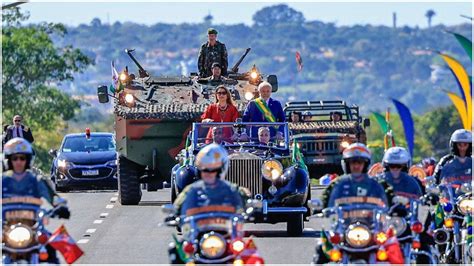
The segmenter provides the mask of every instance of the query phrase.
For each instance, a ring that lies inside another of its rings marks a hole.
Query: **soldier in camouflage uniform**
[[[199,52],[198,63],[199,76],[203,78],[208,77],[212,75],[212,65],[215,61],[220,64],[223,76],[227,75],[228,61],[228,57],[226,47],[222,42],[217,41],[217,30],[210,28],[208,31],[208,41],[202,45]]]

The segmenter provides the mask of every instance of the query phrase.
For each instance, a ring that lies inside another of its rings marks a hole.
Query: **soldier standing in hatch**
[[[228,61],[228,57],[226,47],[222,42],[217,41],[217,37],[218,31],[212,28],[208,28],[208,41],[202,45],[199,52],[198,63],[199,76],[203,78],[208,77],[212,75],[212,65],[215,61],[220,64],[223,76],[227,75]]]

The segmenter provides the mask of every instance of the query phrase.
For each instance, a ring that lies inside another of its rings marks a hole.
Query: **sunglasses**
[[[26,157],[24,156],[12,156],[12,159],[10,160],[14,161],[18,161],[18,160],[22,161],[26,161]]]
[[[220,170],[218,169],[204,169],[202,170],[201,171],[201,172],[208,173],[216,173]]]
[[[21,120],[14,120],[14,122],[21,122]]]
[[[215,93],[218,95],[227,95],[227,93],[222,91],[220,92]]]
[[[388,167],[391,168],[396,168],[400,169],[404,166],[397,164],[389,164]]]
[[[349,160],[349,163],[358,164],[363,164],[366,162],[364,160],[356,159],[354,160]]]

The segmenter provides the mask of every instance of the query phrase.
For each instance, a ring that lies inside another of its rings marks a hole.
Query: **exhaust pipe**
[[[434,230],[433,235],[434,240],[436,244],[441,245],[448,243],[450,239],[450,235],[448,230],[441,228],[438,229]]]

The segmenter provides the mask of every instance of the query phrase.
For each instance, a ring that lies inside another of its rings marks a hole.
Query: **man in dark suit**
[[[31,143],[33,143],[34,139],[31,131],[29,128],[22,124],[22,116],[18,115],[15,115],[13,119],[13,125],[7,126],[6,129],[4,127],[4,133],[2,143],[3,145],[11,139],[18,137],[26,140]]]
[[[243,115],[242,120],[244,122],[285,122],[285,114],[282,107],[281,103],[277,100],[271,99],[272,88],[271,84],[267,82],[262,82],[258,87],[260,97],[249,102]],[[277,138],[283,138],[283,127],[280,127],[277,133],[273,126],[270,128],[271,136],[277,136]],[[258,127],[253,127],[251,133],[252,131],[252,138],[257,137]]]

